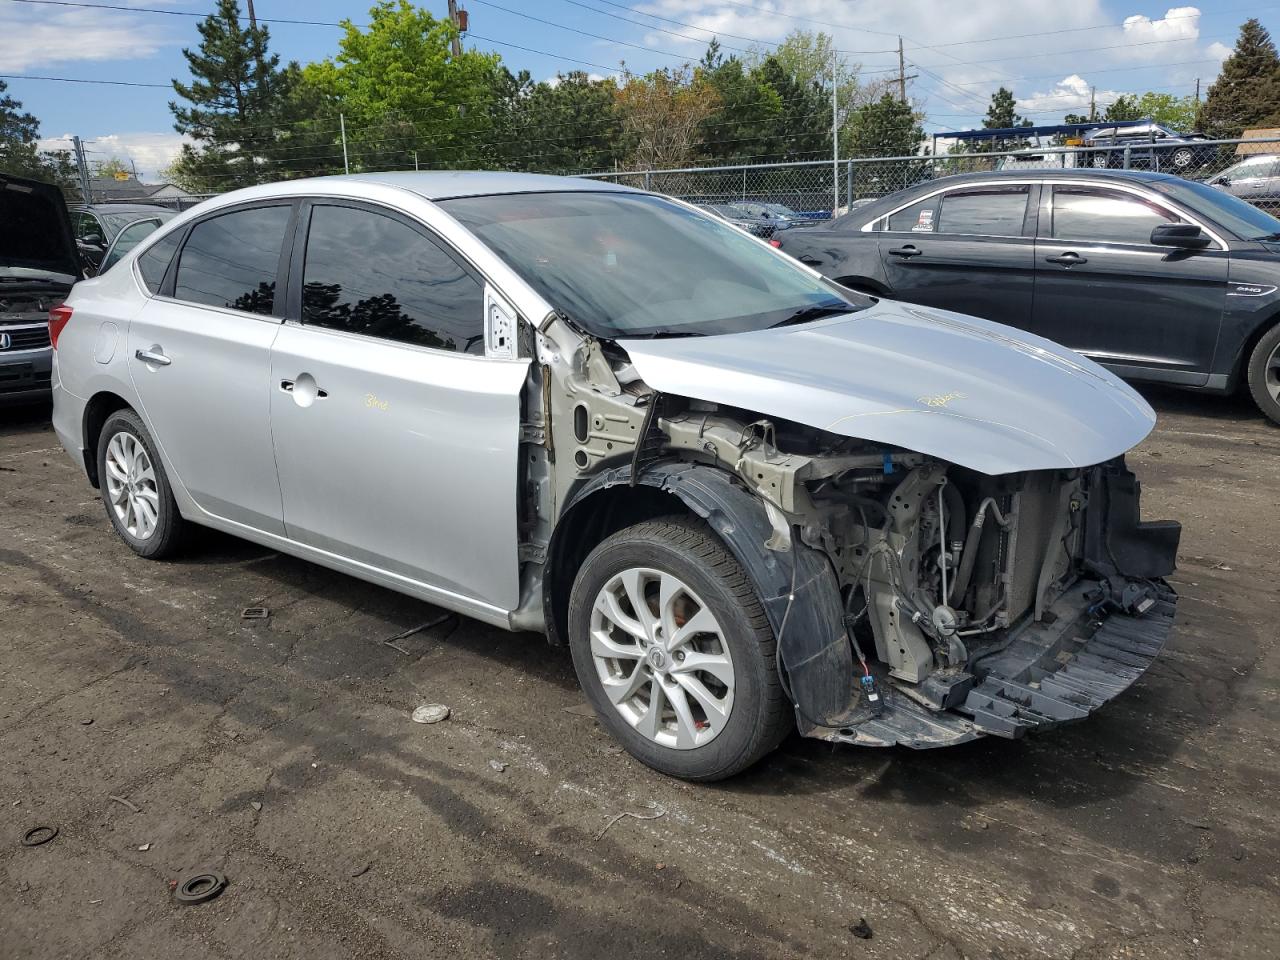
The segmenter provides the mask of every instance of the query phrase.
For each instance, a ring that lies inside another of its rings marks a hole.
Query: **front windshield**
[[[1201,182],[1172,178],[1149,183],[1152,189],[1185,203],[1194,210],[1211,219],[1240,238],[1247,240],[1277,238],[1280,234],[1280,220],[1268,213],[1235,196]]]
[[[722,221],[653,195],[601,191],[485,196],[445,200],[439,204],[498,254],[552,305],[594,335],[613,338],[673,335],[707,335],[741,332],[863,309],[874,300],[838,289]]]

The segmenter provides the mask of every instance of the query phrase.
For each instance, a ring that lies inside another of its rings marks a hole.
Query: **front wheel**
[[[1185,148],[1174,151],[1171,158],[1173,166],[1180,171],[1184,171],[1189,169],[1195,164],[1195,154],[1191,149]]]
[[[156,452],[155,445],[140,418],[132,410],[122,409],[110,415],[100,432],[97,452],[100,489],[108,517],[118,534],[135,553],[148,559],[160,559],[175,554],[180,548],[185,532],[185,522],[179,513],[167,478]]]
[[[634,757],[662,773],[696,782],[724,779],[748,767],[777,746],[789,728],[791,715],[777,676],[774,635],[752,585],[739,564],[706,525],[688,518],[676,517],[640,523],[608,537],[584,561],[570,596],[569,639],[577,676],[601,723]]]
[[[1248,363],[1247,378],[1251,395],[1260,410],[1273,422],[1280,424],[1280,324],[1264,335],[1253,350]]]

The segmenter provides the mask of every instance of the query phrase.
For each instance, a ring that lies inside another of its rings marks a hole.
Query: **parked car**
[[[699,208],[746,231],[752,235],[765,239],[771,238],[775,232],[786,228],[786,224],[774,219],[752,215],[732,204],[698,204]]]
[[[73,227],[82,262],[91,272],[101,269],[108,249],[124,229],[131,224],[144,220],[152,222],[152,229],[178,215],[178,211],[160,205],[141,203],[108,203],[102,204],[75,206],[72,211]]]
[[[75,282],[80,278],[80,267],[66,206],[58,186],[0,173],[0,405],[45,400],[50,395],[51,357],[48,320],[50,310],[61,304]]]
[[[1280,154],[1263,154],[1248,157],[1208,179],[1208,183],[1257,206],[1274,212],[1280,209]]]
[[[1156,122],[1132,126],[1120,127],[1101,127],[1086,132],[1083,139],[1085,147],[1093,149],[1082,151],[1082,159],[1096,168],[1119,168],[1125,166],[1125,154],[1127,149],[1130,168],[1145,167],[1185,172],[1216,160],[1218,148],[1208,143],[1209,138],[1199,133],[1181,134]]]
[[[953,309],[1013,326],[1062,343],[1129,379],[1163,382],[1222,394],[1246,383],[1261,411],[1279,423],[1280,415],[1280,220],[1214,187],[1165,174],[1076,170],[958,175],[889,196],[818,230],[783,234],[780,248],[843,284],[904,301]]]
[[[781,204],[750,201],[736,201],[729,204],[753,218],[773,221],[783,228],[792,228],[812,226],[821,221],[801,214]]]
[[[54,430],[102,496],[109,520],[126,545],[144,558],[174,555],[191,523],[213,527],[506,628],[541,631],[569,648],[583,689],[603,725],[639,760],[671,775],[704,781],[734,774],[770,751],[792,727],[831,742],[935,748],[987,735],[1012,737],[1082,718],[1127,687],[1156,656],[1172,623],[1175,596],[1162,580],[1173,568],[1179,525],[1139,522],[1138,484],[1122,458],[1154,426],[1153,410],[1118,378],[1052,342],[948,311],[903,305],[847,291],[689,204],[599,181],[504,173],[410,172],[293,181],[227,193],[163,226],[102,275],[79,284],[49,321],[56,345]]]

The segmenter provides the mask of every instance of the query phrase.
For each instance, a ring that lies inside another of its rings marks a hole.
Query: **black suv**
[[[0,174],[0,291],[0,404],[46,400],[50,392],[52,361],[48,319],[49,310],[61,303],[82,273],[65,201],[55,185]]]
[[[774,245],[842,284],[895,299],[950,309],[1027,330],[1068,346],[1125,377],[1220,392],[1246,382],[1259,408],[1280,424],[1280,220],[1212,186],[1152,172],[1047,170],[963,175],[936,180],[880,199],[816,229],[779,232]]]

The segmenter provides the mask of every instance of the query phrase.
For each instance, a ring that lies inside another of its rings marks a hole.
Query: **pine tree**
[[[205,190],[222,190],[257,183],[279,175],[270,169],[277,152],[275,127],[288,94],[289,79],[297,70],[281,70],[279,57],[268,53],[269,34],[266,28],[242,25],[238,0],[218,0],[217,10],[198,25],[201,41],[198,50],[183,49],[193,80],[189,84],[173,80],[174,91],[190,105],[169,102],[176,130],[191,137],[197,146],[186,145],[172,169],[181,183]]]
[[[992,96],[983,125],[985,129],[1002,129],[1033,126],[1031,121],[1017,114],[1015,97],[1012,91],[1002,86]],[[1028,142],[1023,138],[1005,138],[994,138],[979,145],[976,149],[980,151],[1003,151],[1025,147]]]
[[[8,95],[6,82],[0,79],[0,172],[35,179],[50,181],[66,187],[74,181],[74,173],[69,154],[65,151],[42,153],[38,148],[39,122],[34,115],[24,112],[22,103]]]
[[[1220,74],[1208,91],[1196,123],[1200,130],[1218,139],[1239,137],[1244,129],[1280,121],[1280,57],[1268,32],[1255,17],[1243,25],[1232,54],[1223,62]]]

